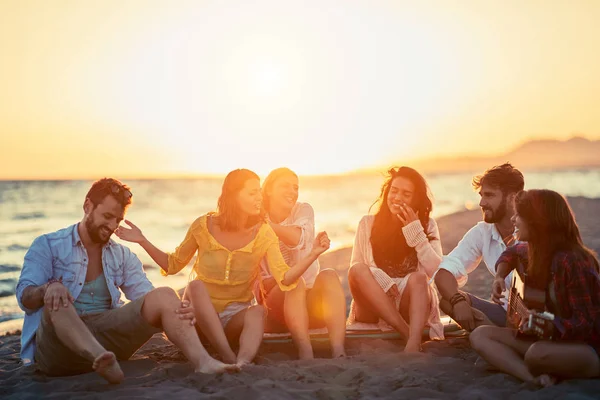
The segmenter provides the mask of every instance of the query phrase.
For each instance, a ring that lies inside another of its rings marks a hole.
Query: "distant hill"
[[[507,153],[498,156],[482,157],[475,157],[461,156],[418,159],[405,163],[423,172],[468,172],[485,170],[491,166],[500,164],[508,161],[520,169],[525,170],[552,170],[572,168],[579,168],[600,167],[600,140],[594,141],[579,137],[575,137],[565,141],[551,140],[536,140],[527,142]]]

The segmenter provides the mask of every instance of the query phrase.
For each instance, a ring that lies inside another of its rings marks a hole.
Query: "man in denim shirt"
[[[236,369],[211,358],[202,345],[193,325],[193,309],[182,303],[175,291],[166,287],[154,289],[143,270],[141,261],[127,248],[110,239],[131,203],[132,194],[129,188],[115,179],[105,178],[94,183],[85,198],[83,219],[73,226],[36,238],[26,255],[16,294],[19,305],[26,313],[23,329],[21,357],[26,364],[35,361],[40,370],[50,376],[70,375],[94,370],[112,384],[122,382],[123,374],[117,360],[126,360],[155,333],[164,331],[172,342],[177,345],[193,364],[197,372],[212,373]],[[121,289],[130,302],[124,305],[121,299]]]

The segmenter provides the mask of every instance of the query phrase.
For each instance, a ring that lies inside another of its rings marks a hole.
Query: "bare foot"
[[[105,379],[112,384],[117,384],[122,382],[124,378],[124,375],[117,361],[115,354],[112,352],[104,352],[95,359],[93,363],[93,370]]]
[[[195,372],[199,373],[208,374],[212,374],[230,372],[239,372],[239,367],[234,364],[226,364],[217,360],[210,358],[207,362],[203,363],[200,367],[195,369]]]
[[[533,379],[533,383],[544,388],[552,386],[556,383],[556,378],[552,377],[551,376],[546,374],[543,374]]]
[[[340,346],[342,347],[336,347],[332,348],[332,358],[335,358],[346,357],[344,346]]]
[[[301,360],[310,360],[314,359],[314,356],[312,346],[308,345],[310,346],[305,346],[299,347],[298,352],[298,358]]]
[[[251,361],[245,360],[238,360],[236,364],[240,370],[244,367],[251,364]]]
[[[419,341],[413,342],[409,340],[406,345],[404,349],[404,352],[407,353],[418,353],[422,351],[421,344]]]

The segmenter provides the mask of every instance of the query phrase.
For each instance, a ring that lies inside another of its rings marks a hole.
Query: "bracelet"
[[[451,297],[449,301],[451,306],[453,307],[457,304],[461,302],[466,301],[466,298],[459,292],[457,292]]]
[[[61,283],[62,285],[62,279],[50,278],[46,284],[46,288],[48,288],[51,284],[56,283]]]

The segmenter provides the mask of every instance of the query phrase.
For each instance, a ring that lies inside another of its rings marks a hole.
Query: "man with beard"
[[[21,358],[26,365],[35,361],[38,370],[50,376],[62,376],[94,371],[111,383],[120,383],[124,377],[117,360],[126,360],[157,332],[164,331],[171,342],[178,346],[193,365],[196,372],[213,373],[236,369],[211,358],[202,345],[194,328],[193,311],[186,302],[182,303],[175,291],[166,287],[154,289],[144,272],[141,261],[127,248],[110,239],[132,201],[132,193],[128,187],[115,179],[105,178],[94,183],[87,194],[83,205],[84,215],[80,223],[36,238],[26,255],[16,291],[19,306],[26,312],[21,339]],[[131,302],[123,305],[121,290]]]
[[[495,276],[495,266],[497,260],[504,250],[514,242],[514,227],[511,219],[514,213],[514,196],[525,187],[522,173],[509,163],[505,163],[487,170],[483,175],[475,176],[472,182],[474,189],[479,191],[481,199],[479,204],[482,210],[484,219],[468,231],[452,252],[443,258],[435,278],[435,283],[442,297],[440,304],[441,310],[458,322],[463,328],[469,331],[480,325],[491,325],[506,326],[506,306],[484,300],[473,295],[459,290],[467,282],[468,276],[483,260],[491,274]],[[506,278],[506,287],[510,289],[511,275]]]

